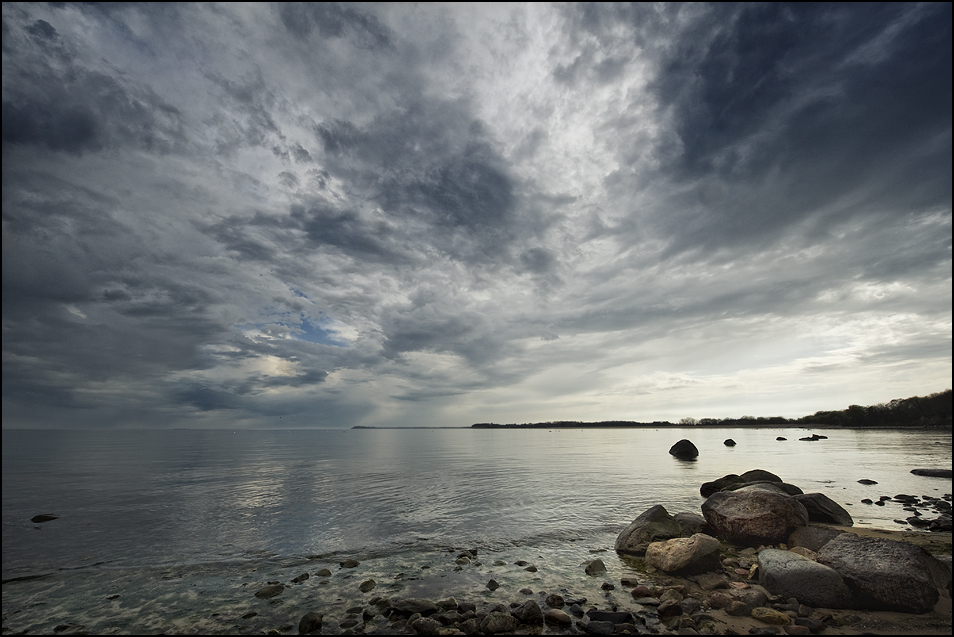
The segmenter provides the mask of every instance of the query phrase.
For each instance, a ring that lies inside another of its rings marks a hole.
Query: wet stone
[[[347,559],[339,563],[341,568],[354,568],[360,565],[359,561],[352,559]]]
[[[319,570],[314,574],[318,577],[332,577],[332,573],[329,569],[325,568],[324,568]]]
[[[498,582],[494,579],[490,579],[486,585],[486,589],[487,588],[492,591],[498,589],[500,586]]]
[[[255,593],[255,597],[265,599],[271,598],[281,594],[284,590],[284,586],[280,584],[276,584],[264,587]]]
[[[370,579],[362,582],[359,586],[359,590],[364,593],[371,591],[376,585],[376,580]]]

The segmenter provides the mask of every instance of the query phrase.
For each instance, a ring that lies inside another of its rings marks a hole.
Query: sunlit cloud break
[[[475,422],[651,420],[757,415],[789,417],[944,390],[951,378],[951,4],[826,5],[627,5],[61,4],[3,3],[3,422],[5,427],[250,427],[465,426]]]

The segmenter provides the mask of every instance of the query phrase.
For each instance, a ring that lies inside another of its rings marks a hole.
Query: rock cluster
[[[922,613],[932,610],[939,599],[939,589],[951,588],[951,568],[914,544],[892,540],[868,538],[823,525],[852,526],[853,520],[845,509],[822,493],[805,493],[770,473],[757,470],[739,476],[732,474],[703,485],[700,491],[707,498],[702,505],[706,531],[689,533],[659,505],[652,507],[627,526],[617,539],[618,553],[644,555],[646,564],[671,575],[697,575],[696,581],[717,588],[729,584],[729,592],[714,591],[706,602],[710,608],[723,608],[730,614],[750,615],[766,623],[783,625],[797,619],[799,605],[839,609],[876,610]],[[943,498],[896,496],[896,500],[930,504],[950,521],[950,495]],[[765,601],[756,594],[738,592],[750,588],[756,573],[758,584],[767,598],[785,599],[791,606],[787,615],[778,608],[764,608]],[[720,541],[745,548],[738,558],[718,559],[726,547]],[[658,607],[661,619],[666,612],[673,616],[679,611],[665,601]]]

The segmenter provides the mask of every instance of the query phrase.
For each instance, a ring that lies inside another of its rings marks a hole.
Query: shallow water
[[[821,491],[847,507],[858,525],[897,530],[902,505],[865,506],[859,500],[902,493],[936,495],[951,492],[951,480],[910,475],[912,467],[951,467],[951,432],[819,430],[828,440],[801,442],[808,429],[766,429],[432,430],[177,431],[3,431],[3,580],[3,605],[5,628],[49,633],[56,625],[81,624],[90,632],[252,632],[296,621],[307,610],[338,613],[375,595],[481,596],[507,602],[523,585],[539,590],[570,586],[586,597],[609,595],[582,574],[581,564],[612,544],[620,529],[649,506],[663,503],[671,512],[700,510],[700,483],[755,468],[767,469],[808,492]],[[335,573],[330,579],[313,577],[272,600],[258,600],[251,595],[268,581],[283,581],[326,566]],[[687,436],[701,449],[697,461],[680,461],[667,454],[669,446]],[[478,547],[481,562],[454,572],[455,549]],[[610,550],[601,554],[613,579],[632,570]],[[37,526],[29,521],[37,513],[55,513],[61,518]],[[371,577],[379,583],[369,594],[358,593],[357,584]],[[354,571],[337,567],[345,556],[361,560]],[[491,576],[503,585],[495,594],[482,587]],[[512,564],[520,558],[538,567],[534,574]],[[877,480],[878,485],[859,485],[861,478]],[[729,436],[738,442],[734,448],[722,444]]]

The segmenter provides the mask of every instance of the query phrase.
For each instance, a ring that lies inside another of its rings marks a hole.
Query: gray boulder
[[[647,549],[645,557],[646,563],[667,573],[686,575],[694,575],[720,569],[721,565],[719,553],[721,545],[717,539],[708,535],[696,534],[689,538],[677,538],[650,544]]]
[[[811,493],[793,496],[807,509],[810,521],[815,522],[835,524],[845,526],[853,526],[853,520],[850,514],[840,505],[827,496],[821,493]]]
[[[480,621],[479,628],[480,632],[484,634],[513,634],[519,625],[518,620],[509,613],[495,611],[490,613]]]
[[[698,513],[684,512],[673,514],[673,517],[678,524],[680,529],[680,537],[690,537],[697,533],[704,533],[711,536],[712,534],[704,517]]]
[[[862,537],[849,533],[844,533],[832,539],[818,551],[818,562],[832,568],[841,575],[851,592],[853,606],[860,609],[895,611],[910,613],[926,613],[933,609],[939,598],[938,587],[945,587],[950,580],[950,573],[946,566],[920,547],[900,541]]]
[[[826,543],[843,532],[829,527],[821,526],[814,524],[795,529],[789,537],[787,543],[789,547],[803,547],[817,553]]]
[[[702,511],[706,520],[721,539],[740,545],[757,546],[761,544],[776,544],[786,541],[794,529],[808,524],[808,513],[803,505],[790,496],[758,489],[742,490],[714,493],[702,505]]]
[[[680,525],[668,512],[662,505],[655,505],[641,514],[622,531],[617,538],[615,548],[617,552],[642,556],[651,542],[679,537],[681,533]]]
[[[773,491],[787,495],[799,495],[803,493],[801,489],[794,485],[782,482],[770,481],[756,481],[742,484],[730,484],[722,490],[729,491],[743,489],[754,489],[759,488],[766,490]]]
[[[538,603],[532,599],[527,601],[522,605],[513,610],[512,613],[521,623],[531,625],[543,625],[544,621],[544,615]]]
[[[322,626],[323,615],[315,612],[309,612],[303,616],[299,622],[299,634],[303,635],[320,633]]]
[[[782,478],[768,471],[759,469],[755,469],[743,473],[740,477],[746,482],[756,482],[760,481],[779,482],[783,482]]]
[[[848,608],[852,597],[850,591],[840,575],[834,569],[792,552],[775,549],[765,549],[759,553],[759,583],[772,593],[786,598],[795,597],[801,603],[813,607],[836,608]]]
[[[694,444],[687,439],[682,439],[676,443],[670,448],[669,453],[674,456],[684,459],[689,459],[696,458],[699,454],[698,450]]]
[[[731,484],[736,484],[740,486],[746,484],[746,480],[735,474],[729,474],[716,480],[704,483],[700,488],[700,494],[704,497],[708,497],[714,493],[721,491]]]

